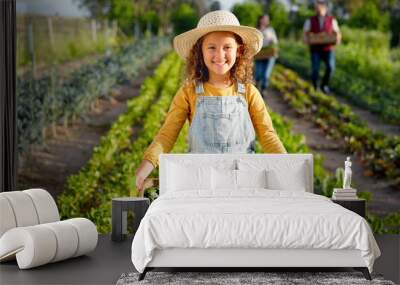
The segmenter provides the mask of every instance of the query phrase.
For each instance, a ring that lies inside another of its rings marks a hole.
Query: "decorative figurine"
[[[343,182],[343,189],[351,189],[351,182],[352,172],[351,168],[352,162],[350,161],[350,157],[347,157],[347,160],[345,162],[345,166]]]

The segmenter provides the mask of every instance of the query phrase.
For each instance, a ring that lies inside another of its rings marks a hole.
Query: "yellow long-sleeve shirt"
[[[175,95],[172,102],[163,125],[155,137],[153,141],[144,153],[143,159],[149,160],[157,168],[159,155],[162,153],[167,153],[171,151],[175,143],[180,131],[187,119],[189,120],[189,124],[191,124],[195,114],[197,94],[195,92],[194,83],[182,85]],[[246,84],[245,98],[248,104],[248,109],[257,137],[261,144],[264,152],[269,153],[286,153],[285,149],[274,129],[264,101],[256,87],[252,84]],[[208,83],[204,83],[204,94],[201,96],[233,96],[238,95],[235,84],[226,88],[217,88]]]

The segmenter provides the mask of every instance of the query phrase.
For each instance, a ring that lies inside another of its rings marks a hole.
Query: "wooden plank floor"
[[[128,237],[124,242],[112,242],[109,235],[100,235],[97,247],[93,252],[87,255],[27,270],[19,270],[15,261],[0,264],[0,285],[29,284],[115,284],[122,273],[135,271],[130,259],[131,245],[133,237]],[[391,280],[400,285],[400,235],[385,235],[375,236],[383,255],[375,261],[374,273],[384,274],[385,279]]]

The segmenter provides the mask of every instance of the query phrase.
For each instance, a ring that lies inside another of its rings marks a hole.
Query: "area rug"
[[[116,283],[117,285],[150,284],[154,284],[161,285],[166,284],[177,285],[196,284],[231,285],[235,284],[239,285],[253,284],[282,285],[314,284],[333,285],[356,285],[360,284],[387,285],[396,285],[392,281],[386,280],[380,275],[372,275],[373,281],[366,280],[361,272],[151,272],[147,273],[144,280],[138,281],[139,273],[123,273]]]

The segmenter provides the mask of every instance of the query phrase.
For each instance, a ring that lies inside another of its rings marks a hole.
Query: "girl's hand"
[[[153,164],[150,161],[146,160],[142,160],[142,161],[138,167],[135,174],[136,174],[136,187],[139,192],[139,197],[143,197],[144,192],[143,189],[145,179],[147,178],[154,168]]]

